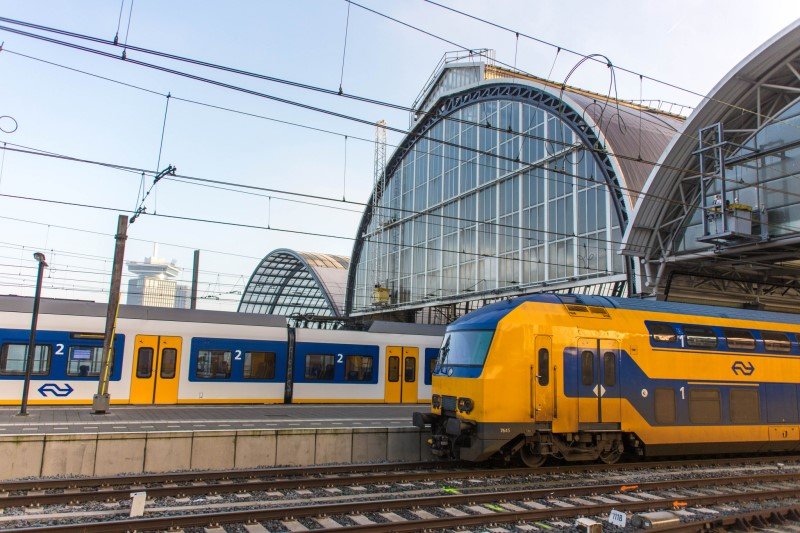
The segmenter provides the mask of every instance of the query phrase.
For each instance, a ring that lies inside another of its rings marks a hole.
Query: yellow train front
[[[448,327],[433,378],[431,412],[414,413],[414,425],[431,428],[430,447],[439,456],[479,462],[494,457],[519,458],[528,466],[538,466],[551,457],[568,460],[601,460],[612,464],[626,452],[639,455],[712,454],[800,450],[799,390],[800,386],[800,315],[611,297],[543,294],[495,303],[460,318]]]

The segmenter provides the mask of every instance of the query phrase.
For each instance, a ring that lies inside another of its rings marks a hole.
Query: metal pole
[[[27,407],[31,376],[33,367],[33,362],[35,357],[36,335],[43,274],[44,269],[47,265],[44,254],[37,252],[33,255],[38,262],[37,282],[35,292],[33,307],[30,337],[29,344],[26,356],[25,379],[23,389],[21,404],[21,409],[17,416],[27,416]]]
[[[104,414],[108,412],[110,403],[110,396],[108,392],[108,388],[113,356],[113,342],[117,313],[119,305],[121,281],[125,247],[127,237],[128,217],[121,214],[118,219],[118,229],[115,237],[116,241],[105,329],[102,357],[102,362],[97,391],[93,399],[92,409],[94,414]]]
[[[199,268],[200,250],[195,250],[194,253],[193,271],[192,278],[190,308],[195,310],[197,307],[197,298],[198,284]]]

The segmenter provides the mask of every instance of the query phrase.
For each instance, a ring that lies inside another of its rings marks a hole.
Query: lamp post
[[[34,257],[38,263],[37,280],[33,308],[30,337],[26,358],[25,377],[20,411],[18,416],[27,416],[27,408],[28,396],[36,346],[36,333],[41,293],[43,273],[44,269],[47,265],[44,254],[40,252],[35,252]]]

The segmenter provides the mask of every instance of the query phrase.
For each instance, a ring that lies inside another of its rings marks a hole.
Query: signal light
[[[466,398],[458,398],[457,403],[457,407],[459,411],[466,413],[470,413],[474,408],[474,403],[472,399]]]
[[[438,409],[441,407],[441,396],[437,394],[432,394],[431,404],[433,408]]]

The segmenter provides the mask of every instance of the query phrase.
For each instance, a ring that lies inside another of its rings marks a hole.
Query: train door
[[[418,397],[418,375],[419,349],[416,347],[403,347],[403,372],[401,400],[402,403],[417,403]]]
[[[386,349],[385,403],[416,403],[418,387],[417,378],[417,371],[419,355],[419,349],[415,347],[389,346]]]
[[[537,335],[535,341],[533,360],[531,364],[531,387],[532,395],[531,402],[532,412],[531,417],[536,421],[548,422],[552,420],[554,400],[553,395],[554,389],[551,382],[552,364],[551,358],[552,346],[551,336]]]
[[[177,404],[181,346],[181,337],[137,335],[134,346],[133,365],[133,372],[131,383],[130,402],[136,404]]]
[[[618,342],[614,340],[590,338],[581,338],[578,342],[578,386],[579,394],[578,417],[579,424],[610,424],[608,429],[618,429],[621,421],[621,408],[619,376],[619,364],[620,352]]]

